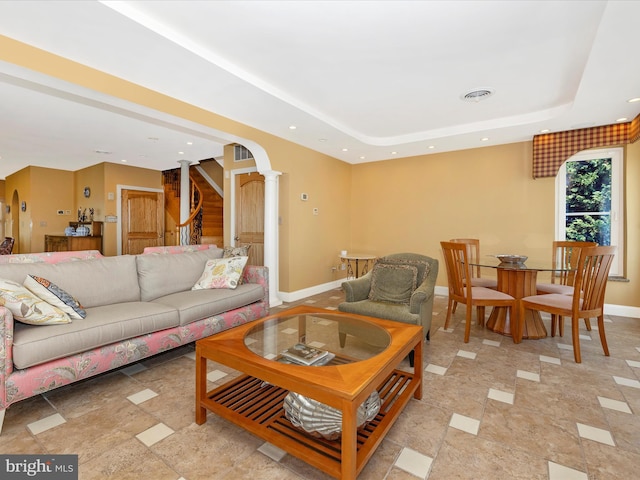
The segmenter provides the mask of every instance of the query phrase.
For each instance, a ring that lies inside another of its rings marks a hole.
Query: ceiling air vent
[[[237,161],[242,161],[246,160],[253,159],[253,156],[251,152],[245,147],[241,145],[235,145],[234,148],[234,161],[239,162]]]
[[[465,94],[460,97],[465,101],[474,102],[478,102],[489,97],[489,96],[493,95],[494,91],[490,89],[484,88],[478,88],[480,89],[475,89]]]

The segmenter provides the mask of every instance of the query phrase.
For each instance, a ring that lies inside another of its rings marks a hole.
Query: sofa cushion
[[[88,308],[86,319],[65,325],[36,326],[16,324],[13,343],[13,361],[17,368],[25,368],[52,360],[87,351],[106,345],[138,336],[177,326],[179,322],[178,312],[173,308],[161,304],[141,302],[128,302]]]
[[[400,265],[377,263],[373,266],[371,281],[371,288],[369,294],[369,299],[373,301],[389,302],[394,303],[409,304],[410,298],[417,285],[418,270],[416,266],[410,265]]]
[[[22,285],[10,280],[0,279],[0,304],[6,307],[12,314],[14,318],[20,322],[32,325],[46,325],[67,324],[71,322],[70,317],[63,311],[49,304],[34,294]]]
[[[44,263],[22,264],[0,264],[0,278],[10,279],[22,285],[27,275],[35,275],[48,279],[73,296],[86,308],[140,300],[140,291],[137,274],[135,255],[122,255],[121,256],[105,257],[88,260],[82,260],[53,264]]]
[[[223,249],[223,258],[226,258],[240,256],[248,256],[248,252],[251,246],[252,245],[246,245],[237,247],[229,246],[225,246]]]
[[[244,257],[248,257],[248,253],[251,246],[251,244],[245,245],[236,247],[232,246],[225,246],[223,249],[223,258],[238,257],[236,256]],[[238,284],[243,284],[243,276],[241,275],[238,280]]]
[[[80,319],[85,318],[86,312],[78,300],[52,282],[39,276],[31,275],[27,275],[23,284],[27,288],[35,295],[50,304],[58,308],[67,314],[71,319]]]
[[[159,303],[178,310],[180,318],[180,325],[184,326],[190,323],[254,303],[261,300],[264,295],[264,290],[260,285],[256,284],[245,283],[232,290],[228,289],[203,289],[176,293],[155,299],[152,303]]]
[[[235,289],[240,283],[243,271],[248,259],[246,256],[233,256],[228,258],[212,259],[207,261],[203,272],[197,282],[192,286],[192,290],[207,289]]]
[[[222,249],[215,248],[196,252],[190,252],[175,254],[145,254],[136,256],[138,275],[142,301],[150,301],[173,293],[190,290],[202,274],[207,260],[222,257]]]

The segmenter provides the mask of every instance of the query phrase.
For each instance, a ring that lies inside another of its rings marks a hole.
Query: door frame
[[[116,251],[117,255],[122,255],[122,228],[121,224],[122,218],[122,202],[121,200],[122,190],[134,190],[160,193],[164,193],[164,189],[145,187],[117,184],[116,187],[116,214],[117,218],[116,223]],[[163,210],[164,212],[164,205]]]
[[[230,171],[230,193],[232,200],[230,207],[230,235],[229,239],[230,245],[235,247],[236,227],[236,217],[237,213],[236,198],[236,177],[243,174],[252,173],[259,173],[257,167],[246,167],[244,168],[235,169]]]

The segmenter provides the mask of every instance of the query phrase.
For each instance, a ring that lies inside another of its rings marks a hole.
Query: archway
[[[20,199],[17,190],[14,190],[11,201],[10,208],[10,214],[7,219],[8,226],[5,230],[5,234],[14,238],[15,240],[13,251],[13,253],[21,253],[20,228],[20,223],[19,219],[20,215]]]

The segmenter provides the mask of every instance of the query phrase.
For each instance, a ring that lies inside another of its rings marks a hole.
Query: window
[[[556,239],[561,240],[593,241],[601,245],[613,245],[618,247],[610,272],[610,276],[623,276],[623,266],[624,215],[623,208],[623,148],[583,151],[569,158],[561,167],[556,178]]]

